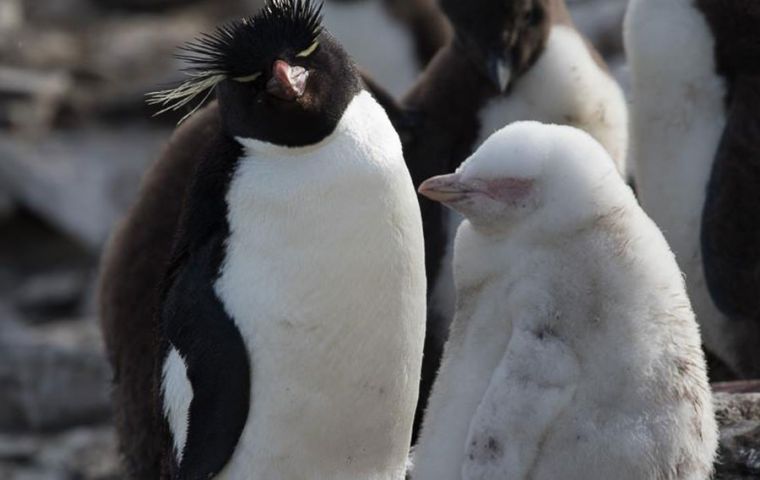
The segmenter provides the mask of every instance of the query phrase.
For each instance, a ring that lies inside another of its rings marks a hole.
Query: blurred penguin
[[[571,127],[519,122],[496,133],[453,174],[435,177],[422,184],[419,192],[454,209],[466,218],[457,233],[454,264],[457,293],[457,311],[415,454],[414,480],[531,480],[641,479],[708,480],[717,447],[717,433],[698,330],[676,261],[660,231],[644,213],[603,148],[588,135]]]
[[[418,123],[404,145],[406,159],[416,185],[429,177],[452,171],[486,138],[501,127],[518,120],[534,120],[575,126],[588,132],[606,148],[620,171],[624,173],[627,144],[627,108],[622,92],[597,53],[574,27],[564,0],[441,0],[441,7],[454,27],[455,37],[431,62],[420,80],[403,101],[403,107],[418,113]],[[456,215],[447,215],[437,203],[423,199],[421,203],[426,241],[426,263],[431,295],[421,397],[421,408],[439,363],[440,351],[447,335],[454,308],[454,291],[450,265],[451,242],[460,218]]]
[[[447,41],[451,33],[450,26],[436,4],[436,0],[324,0],[323,10],[325,26],[346,48],[362,71],[367,73],[392,97],[397,98],[409,90],[420,73],[434,55]],[[256,0],[251,0],[254,5],[261,2]]]
[[[685,274],[687,285],[703,335],[704,345],[739,377],[754,378],[760,376],[760,247],[760,63],[760,3],[749,0],[633,0],[629,7],[625,27],[625,39],[632,75],[632,154],[636,168],[636,180],[642,205],[663,230]]]

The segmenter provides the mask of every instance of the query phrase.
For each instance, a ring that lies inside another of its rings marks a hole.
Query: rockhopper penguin
[[[415,454],[413,480],[558,480],[644,479],[709,480],[718,438],[698,329],[675,258],[660,231],[640,207],[600,144],[576,128],[519,121],[494,134],[453,174],[435,177],[423,183],[419,192],[465,215],[456,237],[454,268],[457,293],[457,310]]]
[[[754,378],[760,376],[760,226],[760,62],[760,3],[750,0],[632,0],[625,23],[625,41],[632,74],[632,153],[636,166],[636,180],[642,205],[663,230],[679,261],[702,330],[705,347],[729,367],[735,377]]]
[[[441,0],[442,8],[454,27],[455,37],[429,64],[418,83],[403,100],[403,107],[417,113],[419,122],[404,145],[405,156],[416,186],[429,177],[453,171],[489,135],[503,126],[518,120],[534,120],[575,126],[588,132],[606,148],[620,171],[624,173],[627,144],[627,108],[622,92],[596,52],[574,27],[564,0]],[[425,231],[427,271],[431,296],[423,373],[421,409],[439,363],[440,353],[454,309],[454,291],[450,265],[451,243],[460,218],[444,212],[439,203],[423,199],[421,203]]]
[[[188,189],[158,307],[161,342],[157,371],[158,411],[166,417],[165,478],[286,479],[403,479],[419,378],[425,311],[425,284],[421,222],[411,181],[403,161],[400,142],[383,110],[362,87],[357,71],[340,46],[321,28],[318,8],[306,0],[273,0],[256,16],[228,25],[188,46],[185,57],[192,67],[190,80],[178,88],[155,95],[171,109],[216,89],[221,121],[198,153],[199,159]]]
[[[154,419],[158,416],[155,403],[144,393],[151,388],[151,373],[158,358],[157,323],[153,313],[157,307],[159,284],[170,256],[173,237],[178,225],[183,198],[192,174],[200,160],[198,152],[203,150],[220,126],[219,103],[215,100],[187,118],[176,130],[160,156],[145,174],[137,200],[112,234],[102,258],[98,290],[99,317],[110,363],[114,371],[113,394],[116,427],[126,476],[131,479],[157,478],[160,464],[160,443]],[[383,106],[394,104],[394,99],[364,74],[364,83]],[[396,112],[400,118],[405,118],[405,112]]]

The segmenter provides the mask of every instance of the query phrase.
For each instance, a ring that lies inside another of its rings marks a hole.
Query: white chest
[[[714,156],[725,124],[724,100],[725,86],[716,72],[713,56],[714,42],[705,20],[689,1],[679,0],[668,2],[637,1],[631,6],[626,22],[626,44],[630,57],[633,86],[632,129],[634,140],[632,151],[639,166],[638,183],[642,205],[663,230],[677,256],[683,257],[695,254],[699,220]]]
[[[528,266],[526,251],[512,251],[520,261],[510,262],[510,271],[516,271],[498,278],[490,278],[478,288],[465,287],[459,292],[463,295],[458,301],[457,311],[443,360],[427,410],[424,427],[415,454],[415,479],[459,480],[467,451],[467,440],[473,418],[480,405],[509,344],[513,329],[513,312],[519,311],[526,288],[511,280],[517,276],[523,277],[521,263]],[[457,251],[456,264],[469,271],[475,268],[483,262],[493,262],[493,259],[479,258]]]
[[[403,162],[399,140],[381,109],[365,91],[355,98],[333,136],[315,147],[289,149],[241,139],[250,156],[241,160],[227,195],[230,231],[225,258],[215,289],[248,346],[252,371],[251,406],[247,423],[233,457],[218,478],[234,480],[348,479],[395,480],[403,477],[418,387],[425,318],[424,257],[420,215],[412,184]]]
[[[368,0],[352,2],[334,1],[327,0],[323,6],[325,28],[331,33],[345,46],[358,65],[367,70],[370,76],[397,98],[403,95],[413,84],[420,72],[420,68],[416,56],[414,41],[409,31],[389,16],[380,0]]]
[[[662,2],[651,0],[637,0],[631,4],[626,20],[625,37],[631,68],[633,88],[632,119],[632,154],[637,164],[637,185],[642,206],[662,230],[677,258],[679,265],[686,275],[687,285],[698,318],[703,326],[708,345],[715,349],[714,339],[721,336],[720,328],[711,324],[722,318],[713,305],[706,290],[699,243],[701,214],[705,199],[705,191],[715,155],[726,121],[723,101],[726,90],[723,80],[716,74],[713,54],[714,40],[705,19],[693,6],[693,2],[685,0]]]

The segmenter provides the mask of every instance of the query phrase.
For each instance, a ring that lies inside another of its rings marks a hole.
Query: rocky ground
[[[142,97],[145,92],[177,79],[178,64],[169,57],[175,46],[228,17],[247,12],[260,0],[0,0],[0,480],[100,480],[120,478],[114,436],[109,420],[109,371],[104,360],[94,309],[94,287],[98,256],[110,229],[131,202],[141,174],[171,130],[177,118],[151,119]],[[760,414],[758,394],[721,394],[718,399],[724,424],[722,479],[757,478],[760,474]],[[569,0],[576,20],[608,59],[615,74],[625,83],[625,70],[619,29],[626,0]]]

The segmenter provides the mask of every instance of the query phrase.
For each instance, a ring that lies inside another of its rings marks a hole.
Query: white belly
[[[215,288],[247,341],[252,364],[252,402],[249,419],[232,460],[219,478],[256,480],[341,479],[395,480],[403,478],[417,394],[425,318],[424,256],[419,210],[411,181],[404,165],[398,138],[378,105],[364,92],[353,101],[335,134],[325,144],[298,152],[260,144],[251,146],[251,157],[244,160],[234,177],[228,197],[231,232],[226,261]]]
[[[462,333],[447,344],[443,362],[428,404],[422,436],[416,448],[414,478],[422,480],[460,480],[462,467],[466,453],[467,437],[472,419],[491,381],[491,376],[506,351],[512,327],[509,317],[493,310],[494,302],[481,300],[490,296],[503,296],[506,290],[502,284],[496,283],[473,299],[474,312],[468,312],[458,320]]]
[[[731,356],[730,347],[722,342],[725,332],[723,325],[724,319],[712,302],[706,287],[701,257],[700,238],[701,215],[714,158],[725,125],[724,82],[716,75],[713,57],[714,43],[708,26],[691,1],[683,0],[665,2],[646,0],[633,3],[626,18],[626,44],[630,58],[633,87],[632,122],[632,154],[637,165],[637,187],[642,206],[663,231],[686,277],[688,292],[708,346],[724,359]]]

